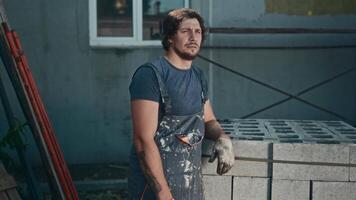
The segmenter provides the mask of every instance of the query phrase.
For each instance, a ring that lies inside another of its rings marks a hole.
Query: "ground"
[[[127,176],[129,172],[128,166],[124,164],[88,164],[84,165],[75,165],[69,166],[69,168],[72,178],[76,184],[77,191],[81,200],[118,200],[127,199]],[[43,199],[48,200],[53,199],[50,193],[48,185],[46,179],[46,175],[41,167],[34,168],[34,173],[37,181],[40,182],[39,187],[44,194],[45,198]],[[17,167],[12,167],[9,173],[14,176],[19,187],[18,190],[25,199],[29,199],[24,176],[23,171]]]

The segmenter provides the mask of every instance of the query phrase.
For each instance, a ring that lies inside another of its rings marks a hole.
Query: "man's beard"
[[[199,50],[195,53],[192,53],[184,52],[180,50],[174,46],[173,45],[173,49],[178,56],[183,59],[186,60],[193,61],[191,60],[195,59],[198,54]]]

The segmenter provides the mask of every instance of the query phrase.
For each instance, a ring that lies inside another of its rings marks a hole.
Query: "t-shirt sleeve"
[[[158,83],[154,70],[147,66],[140,66],[142,67],[138,68],[132,78],[131,84],[130,84],[129,88],[131,99],[131,100],[138,99],[153,100],[151,101],[159,102],[160,98],[159,86]]]

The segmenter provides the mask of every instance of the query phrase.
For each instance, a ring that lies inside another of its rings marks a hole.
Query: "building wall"
[[[162,54],[162,48],[94,48],[89,46],[88,21],[88,1],[50,1],[42,0],[32,1],[6,0],[5,4],[10,24],[18,32],[35,78],[66,159],[69,164],[90,163],[127,162],[131,139],[131,128],[128,87],[135,68],[141,64]],[[351,67],[356,67],[356,48],[303,48],[303,46],[344,45],[355,44],[355,34],[293,35],[210,34],[206,42],[206,46],[231,46],[229,49],[214,49],[204,48],[201,54],[233,69],[294,94],[312,85],[328,78]],[[297,27],[302,26],[308,28],[356,28],[356,14],[309,16],[267,12],[264,0],[254,1],[211,1],[194,0],[191,6],[200,11],[206,19],[207,25],[217,27]],[[209,79],[210,95],[217,118],[238,118],[284,98],[284,96],[223,70],[198,58],[195,63],[203,69]],[[356,96],[355,83],[356,73],[352,73],[301,96],[307,100],[346,117],[356,122]],[[337,120],[339,119],[295,100],[292,100],[252,117],[259,118],[308,119],[319,120]],[[39,158],[31,136],[27,132],[26,141],[30,144],[28,150],[34,163],[39,163]],[[1,135],[7,128],[7,123],[1,106],[0,108],[0,127]],[[13,92],[9,91],[16,113],[21,117]],[[297,45],[301,48],[279,48]],[[10,84],[6,80],[7,88],[11,89]],[[4,70],[1,66],[2,78]]]

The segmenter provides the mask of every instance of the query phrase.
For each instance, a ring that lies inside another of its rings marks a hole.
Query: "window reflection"
[[[143,0],[143,10],[142,8],[143,14],[143,40],[158,40],[160,39],[160,35],[162,24],[163,19],[169,11],[175,8],[184,7],[184,0],[179,1],[177,0],[161,0],[163,1],[155,0]]]
[[[97,0],[97,36],[114,36],[133,37],[133,28],[132,5],[132,0]]]
[[[138,21],[133,21],[133,0],[97,0],[97,36],[102,37],[133,37],[133,31],[134,23],[138,23]],[[184,7],[184,0],[142,0],[142,24],[137,24],[142,27],[142,36],[143,40],[159,40],[161,31],[162,21],[164,17],[169,11],[175,8]]]

